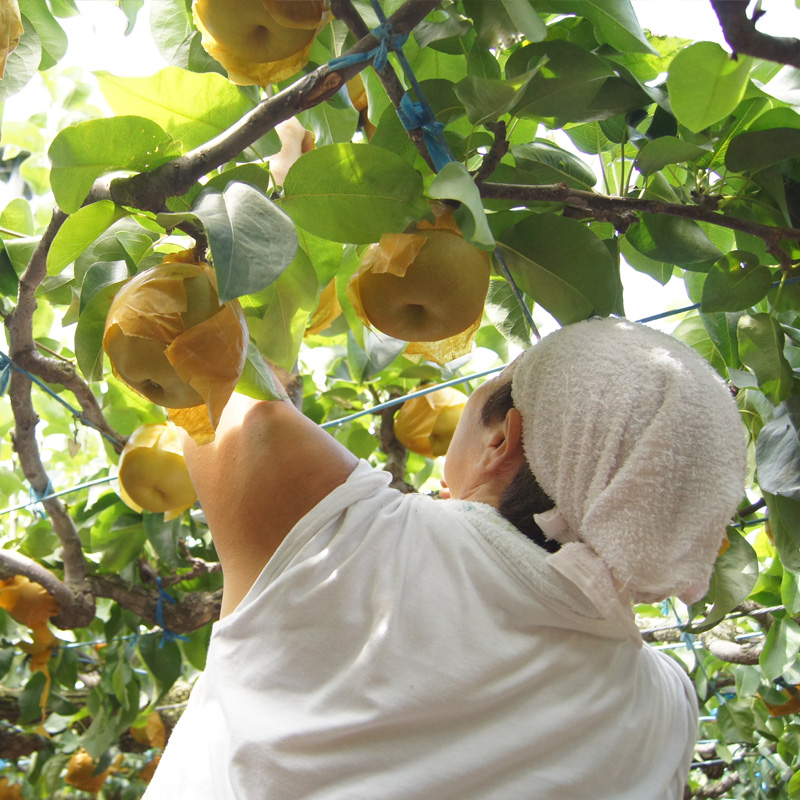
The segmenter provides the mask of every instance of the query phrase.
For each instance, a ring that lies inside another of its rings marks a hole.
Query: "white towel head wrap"
[[[746,467],[746,437],[736,404],[721,378],[698,353],[671,336],[625,319],[605,318],[572,324],[545,337],[522,356],[513,374],[513,399],[522,416],[524,449],[533,473],[556,507],[536,519],[546,535],[563,543],[559,552],[549,557],[550,565],[578,586],[605,617],[615,620],[640,644],[629,601],[654,603],[674,594],[691,603],[704,596],[725,529],[743,495]]]

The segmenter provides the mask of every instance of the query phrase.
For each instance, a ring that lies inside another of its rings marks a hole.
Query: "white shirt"
[[[640,650],[611,624],[594,618],[588,601],[546,565],[546,554],[486,505],[401,494],[386,487],[391,477],[361,462],[352,475],[295,526],[234,612],[214,625],[205,673],[198,682],[146,795],[146,800],[375,800],[586,800],[680,800],[696,734],[697,714],[691,682],[675,662],[646,646]]]

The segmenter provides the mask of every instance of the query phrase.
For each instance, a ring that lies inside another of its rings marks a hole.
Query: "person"
[[[677,593],[692,601],[703,595],[728,522],[742,498],[746,458],[745,437],[735,402],[720,378],[698,354],[672,337],[620,318],[576,322],[547,336],[470,395],[445,460],[445,500],[388,489],[389,475],[359,460],[286,401],[258,402],[235,395],[224,412],[214,443],[198,447],[187,439],[184,451],[224,569],[222,617],[214,626],[206,665],[145,797],[232,800],[358,800],[377,797],[401,800],[676,800],[682,796],[697,731],[697,706],[692,684],[679,662],[641,642],[630,601],[656,601]]]

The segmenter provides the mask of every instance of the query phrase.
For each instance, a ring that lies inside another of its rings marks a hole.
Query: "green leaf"
[[[349,141],[355,133],[358,125],[359,114],[351,105],[341,108],[336,108],[329,102],[323,102],[299,114],[298,118],[303,125],[314,133],[316,146],[319,147],[343,141]]]
[[[467,231],[466,226],[462,226],[462,231],[464,238],[476,245],[486,248],[493,248],[495,244],[494,237],[489,227],[478,188],[464,165],[458,162],[448,162],[439,172],[429,188],[429,195],[433,198],[458,200],[471,214],[473,229]]]
[[[530,334],[530,327],[510,284],[505,280],[491,279],[485,305],[486,314],[494,327],[509,341],[518,347],[525,348],[530,347],[531,343]]]
[[[661,214],[642,213],[639,217],[639,221],[630,226],[626,234],[627,241],[638,251],[652,260],[683,266],[718,259],[723,255],[712,243],[701,227],[692,220]]]
[[[526,174],[535,177],[537,183],[546,184],[563,182],[572,187],[589,190],[597,183],[597,177],[593,171],[575,155],[548,141],[538,139],[528,144],[514,145],[510,149],[518,168],[524,170]]]
[[[800,502],[787,497],[775,496],[764,492],[764,497],[767,503],[769,522],[769,529],[773,537],[775,545],[784,568],[800,573]]]
[[[557,40],[524,46],[513,53],[506,63],[506,77],[512,78],[520,75],[537,66],[545,58],[547,63],[531,79],[519,102],[511,111],[515,116],[553,118],[563,122],[567,121],[584,122],[598,118],[590,107],[605,81],[614,74],[606,62],[579,46],[563,40]]]
[[[725,359],[710,336],[708,330],[699,316],[691,316],[682,321],[673,331],[673,335],[693,348],[702,356],[722,375],[726,375],[726,364]]]
[[[501,0],[502,5],[515,29],[521,33],[528,41],[535,42],[544,40],[547,35],[547,28],[528,0]]]
[[[754,587],[759,574],[758,558],[755,551],[743,535],[733,528],[728,528],[727,535],[731,545],[717,560],[711,580],[706,602],[713,602],[713,606],[700,624],[692,625],[691,633],[699,633],[713,628],[731,611],[747,598]]]
[[[117,170],[137,172],[150,170],[179,155],[177,143],[155,123],[148,119],[136,116],[120,116],[106,119],[94,119],[79,123],[60,132],[53,141],[48,152],[52,165],[51,180],[53,192],[61,209],[72,214],[79,209],[96,179],[102,174]]]
[[[280,384],[274,377],[261,354],[252,341],[248,341],[247,355],[244,369],[236,387],[236,391],[258,400],[267,400],[282,399],[287,396]]]
[[[276,280],[292,261],[296,253],[298,244],[294,226],[288,216],[260,190],[247,183],[231,182],[222,192],[207,188],[198,197],[190,214],[161,214],[157,219],[167,226],[192,215],[201,221],[207,232],[218,283],[219,296],[222,302],[260,291]]]
[[[150,7],[150,29],[155,43],[160,53],[169,64],[182,67],[187,67],[192,39],[196,31],[192,22],[191,12],[185,0],[161,0]]]
[[[139,637],[137,642],[140,655],[158,683],[159,697],[163,696],[181,675],[182,665],[182,655],[176,642],[163,640],[161,633],[152,633]]]
[[[54,66],[66,53],[68,44],[67,35],[56,20],[45,3],[35,0],[19,0],[20,11],[32,24],[41,42],[42,52],[39,70],[45,70]]]
[[[681,140],[673,136],[664,136],[645,143],[634,160],[634,165],[642,174],[646,176],[658,171],[670,164],[676,164],[693,161],[711,152],[707,147],[701,147],[692,143]]]
[[[621,253],[626,263],[637,271],[648,275],[663,286],[667,284],[673,275],[675,267],[673,264],[651,259],[641,253],[632,246],[626,237],[622,236],[619,240]]]
[[[729,371],[740,367],[741,363],[738,353],[737,326],[740,313],[729,313],[716,312],[712,313],[700,313],[699,317],[713,345],[715,353],[720,357]]]
[[[29,202],[23,198],[13,198],[0,214],[0,225],[8,230],[14,231],[27,236],[33,236],[35,232],[34,220],[32,210]]]
[[[48,252],[47,259],[47,267],[48,275],[57,275],[71,263],[99,236],[111,225],[129,213],[109,200],[102,200],[79,209],[65,221],[57,233]]]
[[[746,131],[734,137],[730,142],[725,154],[725,166],[730,170],[736,172],[760,170],[786,160],[800,157],[800,130],[795,128],[773,128],[768,130]]]
[[[474,125],[481,125],[491,121],[495,121],[507,113],[516,104],[532,78],[538,72],[539,64],[514,78],[503,80],[492,79],[469,75],[455,85],[455,94],[466,109],[469,121]]]
[[[728,253],[716,262],[709,271],[703,285],[701,311],[705,313],[720,311],[741,311],[753,306],[766,296],[772,286],[772,274],[768,268],[759,264],[756,256],[745,251],[735,250]]]
[[[353,381],[360,384],[373,379],[396,359],[405,349],[407,342],[395,339],[384,334],[379,335],[371,330],[365,330],[363,335],[364,343],[364,348],[359,347],[352,335],[348,337],[348,363]]]
[[[557,319],[563,325],[582,320],[594,314],[605,316],[613,312],[619,287],[616,266],[603,241],[578,221],[550,214],[530,215],[506,230],[500,238],[498,246],[518,286]]]
[[[787,790],[790,800],[796,800],[800,795],[800,770],[797,770],[792,776],[787,785]]]
[[[267,359],[290,372],[296,361],[309,315],[315,309],[318,285],[316,273],[306,253],[299,249],[294,260],[278,279],[259,295],[258,299],[263,306],[262,319],[248,321],[251,334],[261,352]]]
[[[23,15],[23,33],[18,45],[9,55],[6,62],[4,75],[0,83],[0,102],[16,94],[25,87],[37,71],[42,58],[42,46],[41,41],[32,23]]]
[[[472,19],[478,34],[478,42],[483,46],[498,50],[503,50],[515,45],[524,34],[530,41],[540,41],[546,37],[546,28],[527,0],[504,0],[488,3],[483,0],[464,0],[464,12]]]
[[[759,657],[759,663],[766,677],[773,681],[781,676],[786,670],[795,661],[800,650],[800,626],[791,619],[776,619],[767,633],[763,648]]]
[[[639,23],[630,0],[572,0],[568,10],[591,21],[598,41],[612,46],[622,53],[637,53],[656,54],[657,52],[650,44]]]
[[[766,423],[759,433],[756,445],[756,462],[759,484],[762,490],[773,495],[777,495],[800,501],[800,398],[793,395],[777,406],[773,419]]]
[[[740,55],[736,61],[720,45],[710,42],[696,42],[677,54],[670,65],[667,83],[672,110],[679,122],[694,132],[698,132],[723,119],[733,112],[743,98],[749,80],[752,58]]]
[[[254,107],[253,101],[240,89],[221,76],[211,73],[200,74],[170,66],[149,77],[121,77],[98,71],[97,77],[103,95],[117,114],[137,114],[153,121],[181,143],[184,151],[198,147],[226,130]]]
[[[741,360],[757,377],[760,389],[776,404],[787,399],[792,389],[793,375],[791,366],[786,359],[783,352],[785,337],[784,333],[777,321],[767,313],[760,313],[753,315],[745,315],[740,318],[737,333],[739,345],[739,353]]]
[[[340,143],[318,148],[303,155],[289,170],[284,187],[286,194],[280,205],[300,227],[318,236],[337,242],[360,244],[378,241],[383,234],[402,232],[410,222],[430,215],[428,203],[424,198],[422,180],[418,172],[401,157],[382,148],[367,144]]]
[[[91,532],[91,550],[102,554],[100,563],[107,571],[118,572],[140,555],[146,540],[139,515],[131,513],[120,514],[120,508],[126,508],[120,502],[100,514],[100,523],[95,525]]]
[[[180,518],[169,521],[165,521],[163,513],[152,513],[145,511],[143,515],[143,526],[147,539],[155,551],[160,561],[171,569],[176,569],[183,562],[178,552],[178,540],[181,533]]]
[[[28,724],[41,721],[43,717],[42,709],[40,705],[40,701],[47,681],[46,676],[40,670],[33,673],[26,683],[18,697],[18,702],[20,713],[19,723],[24,724]]]
[[[755,717],[752,707],[752,701],[748,698],[736,698],[719,706],[717,713],[717,722],[721,736],[724,742],[754,742]]]
[[[128,265],[125,259],[113,262],[96,262],[85,272],[80,288],[80,310],[82,313],[97,292],[111,285],[125,280],[129,275]]]
[[[129,276],[125,263],[121,261],[109,264],[109,281],[103,289],[94,292],[91,298],[82,310],[75,332],[75,352],[78,365],[86,380],[91,381],[101,380],[103,373],[103,354],[102,341],[107,314],[113,297]]]

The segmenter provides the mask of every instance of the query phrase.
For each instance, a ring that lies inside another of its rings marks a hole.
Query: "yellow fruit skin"
[[[125,335],[119,327],[115,326],[109,330],[104,340],[105,349],[112,364],[114,372],[132,388],[155,404],[170,408],[187,408],[202,404],[202,397],[190,386],[184,383],[176,374],[165,353],[168,344],[151,339]]]
[[[119,468],[120,493],[124,501],[136,511],[146,510],[155,513],[181,512],[192,506],[197,498],[196,493],[185,464],[175,426],[169,423],[144,425],[137,429],[129,439],[122,451]]]
[[[395,338],[408,341],[438,341],[460,333],[470,327],[481,314],[489,286],[490,270],[487,256],[458,235],[447,230],[417,230],[416,234],[427,236],[427,241],[402,277],[385,272],[365,271],[357,278],[359,295],[364,313],[373,327]]]
[[[239,375],[244,364],[247,336],[243,312],[237,300],[220,306],[213,270],[208,265],[169,261],[139,273],[123,286],[112,302],[106,321],[103,344],[115,375],[136,391],[156,404],[172,409],[184,409],[202,406],[209,398],[201,389],[205,378],[223,377],[232,379],[231,392],[239,376],[234,374],[238,365]],[[225,355],[226,364],[220,364],[210,358],[197,360],[197,350],[204,336],[210,345],[222,337],[240,356],[239,365],[231,364],[229,354]],[[179,345],[189,338],[193,339],[189,353]],[[185,363],[187,354],[193,358],[186,375]],[[208,336],[198,334],[208,330]]]
[[[325,5],[321,0],[194,0],[192,8],[195,23],[202,36],[202,47],[227,70],[230,80],[241,85],[266,85],[289,77],[299,71],[308,61],[308,52],[319,28],[323,24]]]
[[[407,400],[403,405],[394,420],[394,431],[397,438],[407,449],[429,458],[433,458],[445,455],[468,398],[465,394],[451,387],[446,387],[429,394]]]
[[[84,749],[75,751],[69,760],[66,774],[64,779],[66,783],[82,791],[98,794],[111,771],[110,768],[96,775],[94,773],[95,764],[92,758]]]

